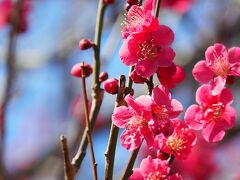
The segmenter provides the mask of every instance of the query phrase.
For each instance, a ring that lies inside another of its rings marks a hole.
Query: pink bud
[[[114,0],[103,0],[103,3],[107,5],[109,4],[113,4],[114,2]]]
[[[86,39],[82,39],[79,43],[79,48],[82,50],[86,50],[94,46],[94,42],[93,44],[90,40]]]
[[[105,91],[111,94],[116,94],[118,90],[118,80],[114,78],[112,78],[107,80],[106,80],[103,85]]]
[[[90,65],[86,63],[81,62],[81,63],[76,64],[72,67],[71,71],[71,75],[76,77],[80,77],[81,78],[84,73],[85,77],[91,76],[89,75],[92,73],[92,69],[91,65]]]
[[[130,76],[134,83],[143,84],[145,81],[145,79],[138,75],[136,71],[137,70],[135,70],[131,72]]]
[[[108,78],[108,73],[106,72],[102,72],[101,74],[100,72],[99,78],[99,82],[103,82],[107,80]]]

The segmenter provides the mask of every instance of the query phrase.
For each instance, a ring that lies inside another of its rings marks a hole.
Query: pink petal
[[[137,74],[145,78],[147,78],[154,74],[156,72],[157,68],[155,64],[154,65],[153,61],[147,60],[141,60],[143,61],[139,61],[136,65],[136,70]]]
[[[151,11],[152,10],[154,6],[154,1],[156,0],[148,0],[144,1],[143,7],[145,7],[143,8],[149,11]]]
[[[167,67],[172,65],[174,57],[175,57],[175,53],[173,49],[169,47],[163,47],[158,53],[158,55],[155,60],[156,64],[161,67]]]
[[[123,128],[125,125],[130,119],[133,115],[133,113],[128,107],[124,106],[120,106],[120,107],[115,108],[112,116],[112,120],[115,125],[120,128]]]
[[[223,103],[224,104],[229,104],[230,105],[233,101],[233,96],[231,90],[227,88],[223,88],[221,92],[220,93],[219,97],[219,101]]]
[[[153,160],[151,156],[149,155],[147,158],[143,159],[140,165],[140,168],[143,174],[145,175],[149,174],[149,173],[154,171],[155,170]]]
[[[207,142],[218,142],[222,140],[225,134],[224,128],[222,126],[218,126],[215,122],[212,122],[208,124],[207,123],[206,127],[202,129],[202,133],[204,138]]]
[[[203,112],[202,111],[198,105],[191,105],[186,111],[184,118],[184,119],[186,123],[191,129],[198,130],[202,129],[204,125],[201,121],[203,116]]]
[[[173,108],[172,112],[170,114],[171,118],[175,118],[178,117],[183,110],[183,107],[181,103],[175,99],[172,99],[171,104]]]
[[[214,60],[219,57],[223,57],[227,58],[228,54],[226,47],[223,44],[217,43],[212,46],[208,47],[205,53],[206,60],[206,64],[209,65],[210,65],[214,64]]]
[[[143,136],[147,143],[148,147],[149,147],[153,146],[154,142],[154,135],[152,131],[147,127],[143,127],[145,128],[141,128],[140,131],[141,135]]]
[[[171,105],[171,95],[165,87],[161,85],[160,85],[156,87],[155,87],[152,92],[152,97],[155,102],[159,105],[165,105],[170,107]]]
[[[222,90],[224,87],[226,83],[226,77],[216,76],[218,77],[215,77],[211,83],[212,95],[214,95],[214,96],[219,94]]]
[[[222,116],[222,120],[224,124],[224,128],[227,129],[229,129],[233,127],[234,125],[235,127],[236,119],[236,112],[234,108],[230,106],[226,107],[224,114]]]
[[[193,75],[195,80],[201,83],[206,83],[210,81],[214,77],[214,73],[211,69],[207,67],[206,62],[203,60],[200,61],[196,64],[195,65],[192,72]]]
[[[121,47],[119,51],[119,55],[121,60],[125,65],[129,66],[134,64],[137,63],[138,59],[138,55],[137,57],[136,53],[132,53],[135,52],[129,48],[132,46],[128,44],[132,42],[130,41],[133,41],[133,38],[130,36],[129,35],[127,39],[123,41],[123,45]]]
[[[139,106],[134,100],[133,98],[129,93],[125,98],[126,103],[133,109],[136,110],[134,111],[140,115],[142,111],[141,106]]]
[[[232,65],[229,72],[229,75],[236,76],[240,76],[240,63],[236,63]]]
[[[145,109],[150,111],[151,110],[152,102],[153,104],[151,97],[152,96],[146,95],[142,95],[138,97],[135,99],[135,101],[138,105],[143,107]]]
[[[133,174],[130,176],[128,180],[144,180],[144,178],[142,174],[140,169],[138,168],[134,168],[133,170]]]
[[[230,48],[228,51],[228,55],[229,61],[231,64],[236,63],[240,63],[240,48],[238,47],[232,47],[234,48]]]
[[[168,26],[160,25],[158,31],[153,32],[153,38],[155,41],[157,45],[162,46],[170,46],[172,43],[174,39],[174,34],[173,32]]]
[[[176,173],[171,176],[170,175],[168,180],[183,180],[182,176],[180,174]]]
[[[128,150],[134,150],[138,148],[142,142],[142,139],[140,134],[136,131],[130,131],[124,130],[120,138],[120,142],[122,146]]]
[[[196,102],[201,105],[209,105],[207,104],[211,103],[212,97],[211,93],[211,89],[210,85],[203,85],[199,87],[196,92]]]

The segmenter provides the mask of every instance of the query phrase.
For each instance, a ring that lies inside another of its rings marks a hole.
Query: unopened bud
[[[108,78],[108,73],[106,72],[102,72],[101,74],[100,72],[99,78],[99,82],[103,82],[107,80]]]
[[[145,81],[145,79],[137,74],[136,70],[135,70],[131,72],[130,76],[134,83],[143,84]]]
[[[87,39],[82,39],[79,43],[79,48],[82,50],[86,50],[94,46],[94,43]]]
[[[112,78],[107,80],[106,80],[103,85],[105,91],[111,94],[116,94],[118,91],[118,80],[114,78]]]
[[[90,65],[86,63],[81,62],[81,63],[76,64],[72,67],[71,71],[71,75],[76,77],[80,77],[80,78],[84,75],[86,77],[90,76],[92,73],[92,69],[91,65]]]

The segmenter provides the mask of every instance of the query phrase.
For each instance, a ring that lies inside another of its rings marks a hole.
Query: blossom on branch
[[[211,85],[203,85],[196,91],[196,101],[198,104],[191,105],[187,110],[184,118],[187,124],[191,129],[198,130],[202,130],[202,134],[204,138],[207,142],[217,142],[222,140],[225,134],[225,130],[232,128],[235,124],[236,118],[236,112],[234,108],[230,106],[233,101],[233,96],[230,90],[226,88],[222,88],[217,95],[213,95]]]

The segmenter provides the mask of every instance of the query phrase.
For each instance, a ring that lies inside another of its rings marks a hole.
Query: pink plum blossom
[[[127,39],[124,39],[122,47],[120,49],[119,54],[122,61],[126,66],[136,65],[136,70],[137,74],[145,78],[149,77],[155,73],[158,67],[166,67],[171,65],[175,56],[175,53],[172,48],[169,47],[173,41],[174,37],[173,31],[167,26],[161,25],[158,30],[150,32],[145,32],[133,33],[129,35]]]
[[[153,89],[152,96],[153,103],[152,104],[152,115],[155,121],[154,127],[153,127],[155,134],[158,134],[163,133],[167,136],[170,132],[171,134],[171,119],[178,117],[183,110],[182,104],[178,101],[176,99],[172,99],[171,97],[171,93],[168,90],[168,89],[161,85],[159,85]]]
[[[122,34],[124,38],[127,38],[130,34],[138,32],[143,32],[147,31],[148,32],[156,30],[159,28],[159,24],[158,19],[153,16],[151,12],[152,11],[145,10],[142,6],[132,5],[127,14],[125,25],[123,29]]]
[[[205,55],[206,60],[202,60],[197,63],[194,67],[192,72],[195,79],[197,81],[201,83],[207,83],[212,80],[212,84],[215,88],[213,93],[215,94],[219,91],[225,86],[227,77],[230,76],[240,76],[240,48],[238,47],[234,47],[227,50],[225,46],[223,44],[217,43],[212,46],[211,46],[206,50]]]
[[[153,124],[152,116],[151,111],[151,97],[147,95],[143,95],[133,100],[133,98],[130,94],[125,97],[126,104],[127,102],[128,107],[124,106],[117,107],[114,111],[112,116],[112,120],[115,125],[120,128],[125,128],[125,129],[122,134],[120,139],[122,146],[129,150],[133,150],[139,147],[139,146],[144,138],[149,146],[152,146],[154,141],[154,135],[151,129],[150,130],[150,125]]]
[[[222,140],[225,134],[225,130],[232,128],[235,124],[236,117],[236,113],[234,108],[230,106],[233,101],[233,96],[230,90],[226,88],[221,89],[218,94],[214,95],[212,93],[212,89],[211,85],[203,85],[196,91],[196,101],[198,104],[191,105],[187,110],[184,118],[187,124],[191,129],[198,130],[202,130],[202,134],[204,138],[207,142],[217,142]]]
[[[166,67],[158,67],[157,74],[159,80],[162,85],[168,88],[173,88],[178,84],[182,82],[185,78],[185,73],[182,67],[173,63],[171,64],[173,65]]]
[[[172,154],[176,159],[180,159],[183,160],[187,159],[189,154],[190,154],[191,150],[196,143],[196,136],[192,130],[188,128],[186,124],[182,121],[179,119],[177,119],[172,121],[173,123],[174,130],[172,134],[170,136],[166,137],[162,134],[159,134],[155,139],[155,143],[156,147],[160,149],[161,151],[166,153],[168,154]]]
[[[129,180],[182,180],[182,177],[178,174],[177,173],[170,176],[170,167],[167,161],[164,161],[157,158],[153,160],[151,156],[146,157],[148,158],[143,159],[140,165],[140,168],[137,168],[133,169],[133,173],[130,177]]]
[[[195,1],[196,0],[162,0],[161,4],[161,8],[166,8],[171,9],[179,13],[186,13],[191,7]],[[156,1],[157,0],[146,0],[144,4],[144,8],[148,10],[155,9],[153,8]]]
[[[11,0],[2,0],[0,3],[0,28],[1,28],[8,24],[10,19],[10,15],[12,8],[13,4]]]

